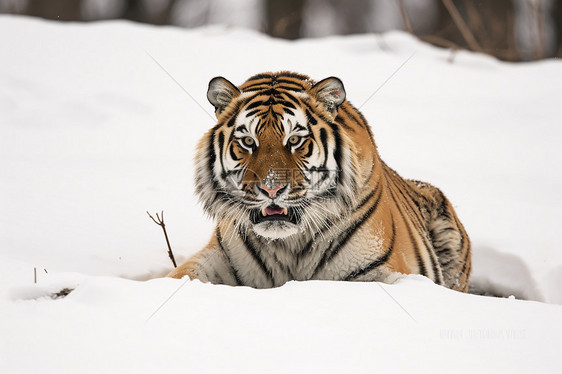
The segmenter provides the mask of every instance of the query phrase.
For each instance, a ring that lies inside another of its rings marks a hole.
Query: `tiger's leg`
[[[170,272],[167,277],[178,278],[182,278],[187,275],[192,280],[197,279],[203,282],[209,282],[215,284],[236,285],[240,285],[239,281],[224,252],[220,246],[216,235],[213,235],[212,239],[206,247],[192,256],[185,262]]]
[[[470,242],[467,234],[451,204],[439,189],[428,185],[435,200],[435,204],[430,209],[429,231],[431,240],[442,270],[444,285],[455,290],[466,292],[468,291],[469,279],[471,267],[471,253]]]

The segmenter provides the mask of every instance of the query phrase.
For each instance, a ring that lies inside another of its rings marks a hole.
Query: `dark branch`
[[[158,225],[162,228],[164,233],[168,249],[168,254],[175,268],[177,267],[177,266],[173,252],[170,244],[165,226],[164,219],[164,215],[162,210],[160,217],[157,212],[156,215],[156,219],[147,211],[148,216]]]
[[[466,24],[463,19],[458,10],[451,0],[441,0],[444,5],[451,16],[455,24],[461,33],[461,34],[469,46],[471,50],[476,52],[483,53],[482,49],[476,40],[473,34],[470,29]]]

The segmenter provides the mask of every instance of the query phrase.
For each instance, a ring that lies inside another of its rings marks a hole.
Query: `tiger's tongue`
[[[266,207],[265,210],[266,215],[278,215],[283,214],[284,211],[283,208],[276,208]]]

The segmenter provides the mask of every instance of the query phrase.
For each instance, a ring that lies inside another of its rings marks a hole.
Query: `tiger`
[[[305,75],[287,71],[256,74],[238,87],[223,77],[214,77],[208,85],[207,98],[214,107],[217,123],[200,139],[195,156],[195,190],[206,214],[217,222],[209,244],[167,275],[173,278],[185,277],[215,284],[269,288],[281,286],[287,282],[312,280],[393,282],[407,274],[421,274],[437,284],[467,293],[471,268],[471,251],[470,240],[451,203],[439,189],[428,183],[404,179],[381,159],[371,129],[363,115],[347,100],[344,85],[338,77],[330,77],[317,82]]]

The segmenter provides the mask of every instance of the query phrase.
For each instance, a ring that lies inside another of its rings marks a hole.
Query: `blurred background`
[[[377,33],[393,30],[404,30],[429,43],[454,50],[466,49],[491,55],[505,61],[526,61],[557,57],[562,57],[562,0],[0,0],[0,13],[19,14],[60,21],[86,22],[113,19],[123,19],[156,25],[172,25],[188,28],[198,27],[213,24],[250,28],[280,38],[293,39],[364,33]]]

